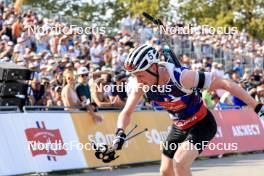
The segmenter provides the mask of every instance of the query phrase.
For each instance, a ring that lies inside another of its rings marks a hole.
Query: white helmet
[[[124,66],[125,70],[129,72],[129,73],[133,73],[147,70],[152,64],[160,62],[159,61],[159,54],[157,50],[153,47],[149,45],[145,44],[147,45],[143,45],[135,49],[131,52],[126,60],[125,59]]]

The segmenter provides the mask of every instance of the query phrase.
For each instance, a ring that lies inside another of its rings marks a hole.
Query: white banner
[[[0,162],[0,175],[10,175],[34,172],[47,172],[56,170],[60,170],[82,168],[88,167],[84,158],[83,152],[78,145],[79,141],[70,114],[62,113],[21,113],[15,114],[0,114],[0,140],[1,148],[0,153],[1,157]]]

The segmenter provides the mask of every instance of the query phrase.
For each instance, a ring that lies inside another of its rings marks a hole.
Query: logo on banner
[[[56,156],[60,156],[65,155],[67,154],[66,150],[62,147],[63,145],[63,140],[60,132],[59,129],[47,129],[44,122],[42,120],[41,122],[41,126],[37,120],[36,123],[37,128],[31,128],[25,129],[25,133],[28,141],[30,150],[31,150],[32,156],[42,155],[46,155],[48,160],[51,161],[52,159],[56,162]]]

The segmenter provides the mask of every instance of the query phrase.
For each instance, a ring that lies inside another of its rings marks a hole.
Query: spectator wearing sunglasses
[[[91,96],[91,92],[89,84],[88,85],[89,79],[89,72],[87,68],[88,67],[80,67],[77,72],[78,77],[78,83],[76,87],[76,92],[81,102],[86,103],[90,111],[95,111],[96,105],[95,103],[91,103],[92,101]],[[89,103],[89,107],[88,105]]]
[[[78,96],[80,101],[82,101],[82,102],[87,100],[91,102],[91,97],[90,88],[88,84],[88,80],[89,72],[87,68],[85,67],[80,67],[77,72],[78,78],[79,76],[78,81],[78,83],[76,87],[76,92]]]

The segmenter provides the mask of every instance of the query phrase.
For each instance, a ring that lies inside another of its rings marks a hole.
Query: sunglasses
[[[82,77],[88,77],[88,74],[84,74],[82,75],[80,76]]]

